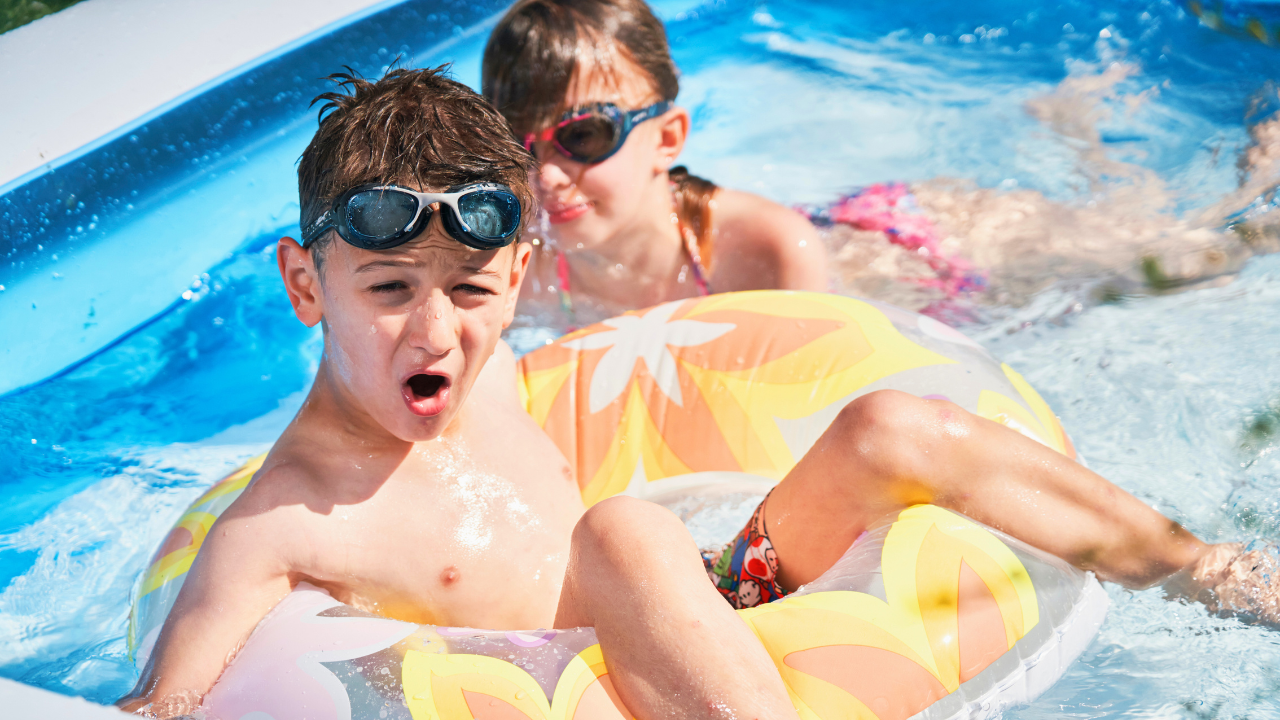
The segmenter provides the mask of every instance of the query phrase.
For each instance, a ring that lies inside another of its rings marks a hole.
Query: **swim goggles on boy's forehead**
[[[535,142],[551,141],[558,152],[568,158],[582,163],[593,164],[606,160],[619,150],[634,127],[641,122],[664,114],[672,105],[671,101],[665,100],[633,111],[622,110],[612,103],[600,103],[566,112],[559,124],[536,133],[528,133],[524,139],[524,147],[532,153]]]
[[[421,193],[396,185],[367,185],[351,189],[339,195],[334,204],[303,231],[304,248],[333,228],[348,243],[361,249],[384,250],[399,246],[419,234],[427,225],[433,212],[432,203],[449,210],[442,215],[443,228],[456,240],[473,248],[485,250],[506,246],[515,239],[521,220],[521,205],[508,186],[494,183],[472,183],[453,187],[442,193]]]

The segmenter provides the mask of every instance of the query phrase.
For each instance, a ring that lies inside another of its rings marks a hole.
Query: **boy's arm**
[[[291,543],[284,530],[291,525],[286,508],[277,503],[263,503],[262,477],[214,524],[204,542],[162,630],[147,665],[133,691],[116,704],[131,712],[153,703],[150,712],[161,718],[193,712],[262,617],[292,590],[282,549]]]

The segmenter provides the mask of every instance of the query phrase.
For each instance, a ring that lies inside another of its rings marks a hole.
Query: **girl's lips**
[[[580,217],[590,209],[590,203],[578,203],[580,204],[547,207],[550,224],[560,224],[572,221]]]
[[[442,412],[448,403],[451,382],[448,377],[440,374],[419,373],[411,376],[402,385],[402,396],[410,412],[421,417],[432,417]]]

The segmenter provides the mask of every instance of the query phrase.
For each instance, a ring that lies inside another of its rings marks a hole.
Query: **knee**
[[[973,417],[957,405],[945,400],[927,400],[897,390],[879,390],[856,398],[843,408],[831,425],[831,430],[844,448],[859,455],[860,461],[882,470],[885,475],[899,477],[906,476],[927,477],[932,463],[947,461],[954,446],[971,432]]]
[[[587,510],[577,524],[572,535],[573,554],[582,559],[589,558],[615,565],[633,560],[640,549],[654,549],[655,538],[668,538],[688,533],[682,522],[670,511],[656,504],[625,496],[617,496],[599,502]]]

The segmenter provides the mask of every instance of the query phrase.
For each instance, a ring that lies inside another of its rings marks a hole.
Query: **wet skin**
[[[626,497],[606,499],[585,512],[569,465],[518,402],[514,362],[498,335],[511,319],[529,247],[471,252],[443,234],[435,218],[423,236],[395,251],[374,253],[332,243],[321,280],[308,253],[287,237],[277,245],[281,272],[298,316],[307,325],[326,320],[325,351],[311,394],[248,488],[212,528],[133,694],[119,704],[168,716],[191,712],[260,619],[301,580],[315,583],[348,602],[401,620],[505,629],[588,626],[595,627],[619,698],[637,718],[798,718],[773,663],[750,631],[709,582],[692,539],[675,516],[659,506]],[[999,424],[973,416],[949,403],[883,390],[853,400],[773,493],[765,509],[784,587],[791,589],[818,576],[873,522],[913,503],[932,502],[958,510],[1113,580],[1138,588],[1190,567],[1194,581],[1209,547],[1117,487],[1063,456]]]
[[[567,255],[575,305],[600,304],[602,317],[671,300],[696,296],[698,291],[679,232],[671,220],[673,208],[668,172],[682,150],[689,131],[689,111],[675,106],[662,116],[637,124],[617,153],[603,162],[587,165],[562,156],[549,142],[537,143],[534,150],[540,164],[533,187],[550,223],[550,239]],[[827,289],[825,254],[820,238],[810,223],[794,211],[756,195],[723,188],[716,192],[712,214],[714,248],[710,264],[712,288],[718,292],[772,288],[821,291]],[[599,48],[584,54],[562,105],[576,108],[607,101],[629,109],[644,107],[659,99],[648,77],[630,60],[616,56],[605,70],[597,70],[590,59]],[[526,284],[521,301],[532,312],[559,305],[557,295],[544,289],[558,284],[555,259],[542,245],[533,258],[530,276],[537,281]]]
[[[568,538],[584,509],[567,461],[522,408],[515,387],[514,358],[498,336],[511,319],[529,248],[521,245],[484,252],[469,249],[444,234],[437,215],[421,236],[392,251],[364,251],[333,238],[324,257],[322,283],[308,252],[286,237],[277,245],[281,272],[298,317],[308,325],[325,322],[325,352],[310,395],[247,489],[213,527],[177,601],[127,709],[138,708],[150,698],[207,692],[229,656],[267,612],[301,580],[326,588],[339,600],[405,621],[508,629],[552,626],[568,559]]]

